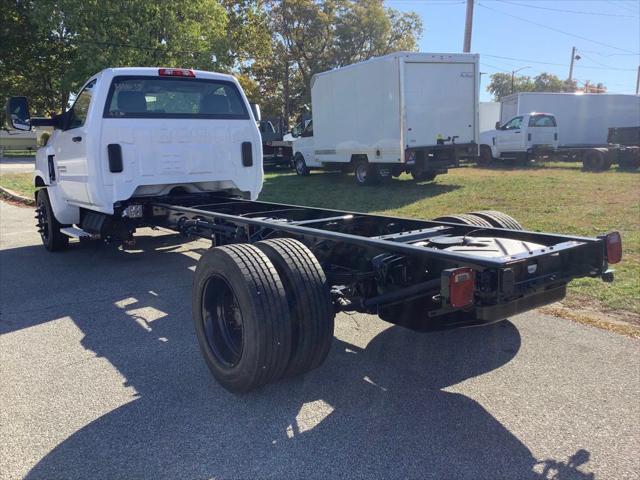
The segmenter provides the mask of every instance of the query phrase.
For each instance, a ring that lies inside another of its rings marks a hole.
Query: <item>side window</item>
[[[297,137],[299,137],[301,135],[301,131],[303,126],[302,123],[298,123],[291,129],[291,133],[294,138]]]
[[[313,135],[313,126],[312,121],[309,121],[306,126],[302,132],[300,136],[303,137],[312,137]]]
[[[523,117],[519,116],[514,118],[504,125],[503,129],[506,130],[513,130],[520,129],[522,124]]]
[[[548,115],[537,115],[539,116],[534,116],[530,118],[529,123],[529,127],[556,127],[555,117]]]
[[[93,92],[93,89],[96,83],[96,79],[95,79],[85,86],[76,99],[74,104],[69,113],[70,117],[69,118],[67,129],[72,129],[80,127],[85,124]]]

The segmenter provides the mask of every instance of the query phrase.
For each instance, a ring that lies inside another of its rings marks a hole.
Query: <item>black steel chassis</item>
[[[137,226],[159,226],[179,232],[186,236],[210,239],[216,245],[235,243],[252,243],[265,239],[279,237],[294,237],[307,245],[319,260],[330,283],[334,304],[337,309],[376,313],[382,308],[417,302],[427,318],[447,314],[457,310],[448,303],[448,273],[457,268],[470,267],[475,271],[474,305],[465,310],[473,310],[477,318],[484,320],[497,320],[564,298],[567,282],[582,277],[600,277],[609,282],[614,276],[607,267],[605,237],[589,238],[534,232],[472,226],[446,222],[419,220],[240,199],[219,194],[189,194],[154,199],[134,198],[126,204],[143,204],[143,218],[135,220]],[[520,254],[496,258],[471,255],[425,246],[430,237],[469,235],[515,239],[542,245],[539,249]]]

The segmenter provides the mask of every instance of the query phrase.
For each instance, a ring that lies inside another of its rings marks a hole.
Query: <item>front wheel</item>
[[[309,175],[310,171],[305,162],[304,158],[301,153],[297,153],[294,157],[294,162],[293,160],[295,170],[297,175],[304,176]]]
[[[43,244],[47,250],[52,252],[64,250],[68,247],[69,238],[61,232],[61,224],[56,220],[46,188],[42,188],[37,192],[36,203],[36,211],[37,227],[41,237]]]

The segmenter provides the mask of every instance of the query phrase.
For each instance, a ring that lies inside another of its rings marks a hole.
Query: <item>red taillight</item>
[[[621,235],[617,232],[612,232],[607,234],[605,238],[606,246],[607,260],[609,264],[614,264],[620,262],[622,258],[622,244]]]
[[[193,78],[195,75],[194,71],[190,69],[184,69],[164,68],[160,68],[157,73],[161,76],[189,77]]]
[[[475,279],[475,273],[473,269],[465,267],[445,271],[445,274],[448,278],[448,293],[450,306],[454,308],[464,308],[472,305],[474,301]]]

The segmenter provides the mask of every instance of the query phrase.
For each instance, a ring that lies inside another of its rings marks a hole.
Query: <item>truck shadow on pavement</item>
[[[141,237],[139,253],[123,253],[104,248],[74,246],[70,252],[50,256],[39,246],[0,251],[0,264],[19,273],[3,296],[2,334],[68,316],[83,333],[82,346],[109,361],[136,391],[129,402],[98,418],[70,436],[39,461],[26,476],[30,479],[87,478],[424,478],[445,479],[593,479],[576,468],[588,461],[589,453],[581,450],[566,463],[553,460],[537,461],[527,447],[476,401],[462,394],[448,392],[443,389],[506,365],[520,349],[520,333],[509,320],[486,326],[419,334],[386,324],[371,316],[376,328],[363,330],[362,321],[343,315],[337,318],[338,334],[325,365],[301,378],[285,380],[243,397],[226,392],[213,379],[200,356],[192,326],[190,307],[192,272],[199,246],[184,248],[180,239],[171,237]],[[28,305],[21,304],[17,289],[41,293]],[[57,297],[63,291],[73,292],[70,297]]]

